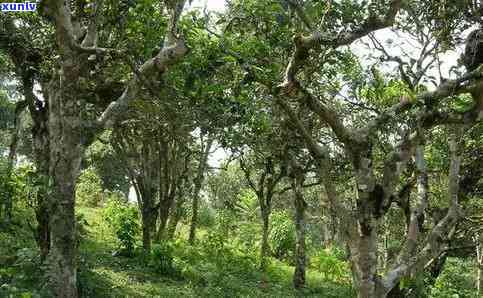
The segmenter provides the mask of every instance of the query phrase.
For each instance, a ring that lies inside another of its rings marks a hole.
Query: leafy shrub
[[[42,284],[42,279],[43,275],[39,252],[36,248],[29,248],[25,248],[19,249],[11,259],[12,263],[10,264],[0,264],[0,297],[33,297],[31,292],[27,289],[32,289],[34,285]],[[42,289],[36,289],[34,297],[38,297]]]
[[[0,213],[3,217],[2,211],[3,213],[3,204],[5,199],[11,197],[13,197],[15,193],[15,182],[10,175],[9,176],[5,169],[4,170],[1,163],[0,165]],[[0,218],[1,221],[4,218]]]
[[[198,223],[199,227],[212,227],[215,223],[215,218],[213,210],[208,207],[202,200],[200,203],[198,215]]]
[[[228,210],[220,210],[216,216],[216,224],[209,231],[204,237],[202,243],[202,247],[204,252],[207,257],[211,259],[215,262],[219,264],[224,263],[226,258],[229,253],[229,249],[227,246],[231,235],[234,228],[234,223],[236,220],[233,213]]]
[[[76,198],[77,202],[81,205],[92,207],[97,207],[103,199],[102,181],[101,179],[93,168],[88,168],[82,172],[79,178],[76,188]]]
[[[76,214],[76,238],[78,242],[79,243],[86,239],[88,234],[88,230],[87,229],[88,223],[85,217],[85,215],[81,214]]]
[[[337,282],[342,282],[349,283],[351,279],[350,271],[348,262],[342,259],[342,253],[340,249],[334,248],[327,248],[318,252],[315,256],[311,258],[310,266],[322,273],[324,279],[328,281]]]
[[[212,232],[209,232],[203,242],[203,246],[205,249],[205,251],[216,256],[222,255],[223,254],[224,246],[224,237],[215,231]]]
[[[454,258],[447,258],[443,271],[437,279],[433,287],[431,288],[429,297],[448,298],[456,298],[469,297],[467,298],[477,297],[475,286],[475,278],[476,274],[474,271],[475,265],[469,260]]]
[[[134,250],[136,238],[139,233],[140,225],[139,227],[138,211],[136,207],[132,206],[128,203],[120,201],[112,197],[107,203],[103,211],[107,222],[110,228],[113,230],[117,237],[120,245],[123,250],[124,255],[131,256]]]
[[[281,211],[272,213],[271,222],[271,231],[269,236],[269,240],[273,253],[275,257],[281,260],[286,259],[290,259],[294,256],[295,241],[295,227],[292,219],[290,215],[287,211]]]
[[[238,236],[236,239],[238,244],[247,252],[251,252],[253,251],[253,247],[257,247],[257,242],[260,237],[259,238],[260,233],[260,229],[254,223],[249,221],[245,221],[240,223],[237,228]]]
[[[158,273],[168,275],[173,274],[176,272],[174,264],[174,251],[173,246],[171,242],[164,242],[161,244],[156,244],[152,247],[149,261],[149,265]]]

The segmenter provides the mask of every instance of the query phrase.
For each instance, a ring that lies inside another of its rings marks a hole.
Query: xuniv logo
[[[26,2],[22,3],[0,3],[2,12],[31,12],[35,11],[37,7],[37,3],[33,2]]]

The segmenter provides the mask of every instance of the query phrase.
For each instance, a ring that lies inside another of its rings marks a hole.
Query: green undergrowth
[[[119,240],[119,234],[115,232],[106,217],[105,208],[80,207],[78,211],[78,235],[80,239],[78,280],[80,297],[264,297],[332,297],[343,298],[355,296],[351,286],[348,264],[344,260],[344,253],[326,249],[312,255],[308,267],[306,289],[295,291],[292,286],[293,265],[272,258],[268,267],[264,272],[258,269],[257,246],[247,249],[236,245],[237,241],[224,240],[217,231],[205,228],[200,230],[198,243],[192,247],[184,240],[154,244],[150,255],[142,252],[139,233],[135,237],[135,248],[128,257],[121,253],[124,242]],[[32,214],[28,214],[27,208],[18,208],[15,217],[22,220],[16,220],[8,229],[0,228],[0,297],[17,298],[35,298],[50,297],[44,278],[44,271],[32,234]],[[449,258],[444,271],[432,287],[412,285],[421,293],[421,297],[474,297],[473,283],[474,265],[471,261]],[[176,239],[186,239],[186,233],[183,229]]]
[[[229,245],[220,245],[218,241],[210,238],[210,233],[200,232],[203,238],[195,247],[182,240],[162,245],[153,245],[153,252],[147,256],[138,248],[132,257],[115,256],[118,246],[115,238],[104,220],[100,209],[83,207],[79,211],[85,217],[87,234],[81,245],[79,276],[81,297],[278,297],[349,297],[354,296],[349,283],[329,283],[320,272],[309,270],[307,276],[307,287],[299,292],[292,288],[292,274],[294,268],[274,259],[264,273],[257,269],[258,260],[255,255],[241,251]],[[255,246],[252,251],[257,252]]]

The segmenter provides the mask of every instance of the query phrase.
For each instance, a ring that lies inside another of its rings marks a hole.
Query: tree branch
[[[296,35],[294,38],[295,50],[285,71],[285,80],[280,86],[287,93],[291,93],[292,89],[298,87],[294,85],[296,80],[296,76],[307,60],[310,56],[309,52],[317,46],[327,46],[335,48],[345,45],[347,45],[369,33],[392,25],[395,19],[395,17],[401,6],[402,0],[393,0],[387,13],[382,19],[372,15],[357,29],[350,32],[344,32],[335,37],[316,31],[308,36]]]
[[[359,130],[358,135],[364,134],[366,135],[369,133],[377,130],[389,121],[395,118],[399,114],[404,112],[417,105],[425,105],[430,110],[439,101],[448,97],[465,93],[469,93],[478,88],[480,84],[483,84],[482,80],[483,76],[483,66],[479,66],[476,70],[469,72],[454,80],[449,80],[439,85],[435,90],[423,92],[416,95],[415,99],[410,99],[404,96],[403,96],[399,102],[386,110],[377,117],[371,121],[363,128]],[[479,109],[476,115],[476,120],[478,121],[482,119],[483,115]]]
[[[454,228],[461,214],[458,198],[459,186],[459,175],[461,160],[461,128],[456,128],[449,141],[450,153],[450,167],[448,193],[449,193],[449,208],[446,216],[437,223],[426,238],[424,247],[418,254],[414,255],[416,247],[416,238],[418,233],[416,216],[421,213],[427,204],[427,181],[424,181],[424,176],[420,176],[418,191],[420,194],[420,203],[414,212],[411,222],[411,228],[409,231],[405,246],[402,251],[401,257],[383,279],[382,283],[387,291],[390,291],[402,277],[410,273],[412,269],[417,266],[425,266],[430,262],[432,258],[437,257],[440,253],[448,248],[444,241]],[[425,165],[419,162],[418,170],[425,170]]]
[[[139,70],[140,75],[133,77],[126,87],[122,95],[115,101],[111,103],[97,120],[97,125],[100,127],[109,128],[113,126],[128,107],[129,103],[136,98],[141,90],[141,77],[149,77],[153,75],[157,72],[162,74],[166,72],[170,66],[176,63],[180,59],[188,53],[189,49],[183,39],[175,39],[172,44],[164,46],[157,55],[144,63]],[[178,20],[185,1],[182,0],[177,2],[170,21],[172,23]],[[171,41],[173,35],[172,31],[177,29],[173,26],[166,34],[165,40]]]

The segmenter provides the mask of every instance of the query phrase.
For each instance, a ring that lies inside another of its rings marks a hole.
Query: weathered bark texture
[[[295,259],[295,269],[293,277],[293,283],[295,288],[298,289],[304,287],[306,279],[305,276],[306,271],[305,269],[306,265],[305,238],[306,231],[305,212],[307,205],[304,199],[303,192],[303,182],[304,180],[303,173],[294,173],[295,176],[292,180],[292,186],[294,193],[295,217],[296,240]]]
[[[51,192],[49,196],[49,203],[51,235],[52,244],[48,260],[50,271],[50,279],[55,295],[59,297],[77,297],[76,253],[77,249],[75,207],[75,184],[80,172],[81,160],[84,148],[82,142],[82,128],[81,121],[78,117],[81,108],[72,90],[77,90],[78,67],[70,53],[65,53],[65,64],[62,70],[64,74],[49,84],[49,105],[50,163],[49,168]]]
[[[190,227],[189,236],[188,240],[191,245],[195,241],[198,218],[199,198],[201,189],[205,175],[208,159],[209,154],[213,143],[213,138],[209,137],[208,138],[205,144],[202,144],[197,171],[196,176],[194,182],[194,187],[192,205],[192,217]]]
[[[159,214],[159,224],[156,236],[156,241],[160,241],[165,238],[166,228],[171,208],[172,208],[174,201],[174,196],[170,197],[168,197],[164,200],[163,200],[161,205],[160,203]]]

